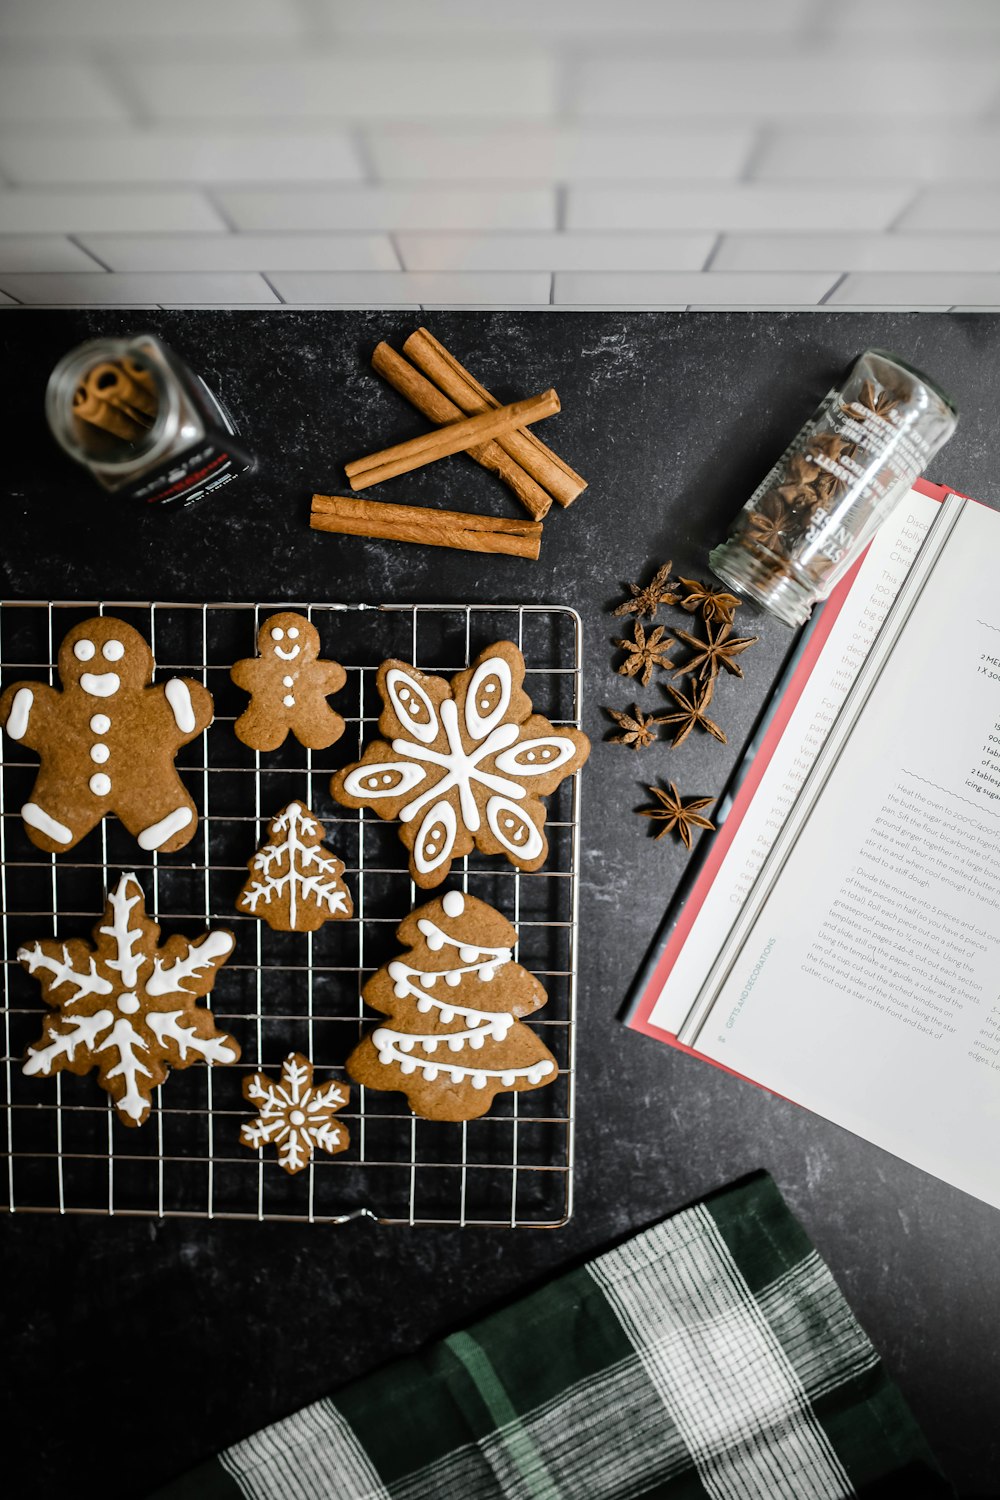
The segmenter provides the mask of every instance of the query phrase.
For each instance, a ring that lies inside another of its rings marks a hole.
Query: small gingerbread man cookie
[[[290,731],[306,749],[326,749],[344,733],[344,719],[325,702],[328,696],[341,690],[347,677],[340,663],[319,658],[320,642],[317,630],[303,615],[284,611],[267,619],[258,631],[258,657],[239,660],[231,669],[231,681],[251,694],[251,702],[235,724],[235,734],[244,744],[258,751],[272,751],[281,746]]]
[[[107,815],[114,812],[145,851],[172,852],[188,843],[197,829],[197,809],[173,765],[177,752],[213,722],[213,699],[205,686],[188,678],[172,678],[163,685],[151,686],[155,663],[146,640],[133,627],[111,616],[91,618],[67,632],[57,658],[62,691],[40,682],[15,682],[0,696],[0,721],[12,739],[38,752],[41,763],[31,796],[20,810],[31,842],[48,853],[71,849]]]

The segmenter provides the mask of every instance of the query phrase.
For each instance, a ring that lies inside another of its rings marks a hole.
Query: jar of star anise
[[[857,360],[842,385],[833,389],[738,514],[727,541],[710,552],[710,567],[731,587],[752,598],[791,626],[805,622],[813,605],[826,596],[860,554],[876,530],[956,429],[958,414],[953,400],[929,379],[893,354],[870,349]]]

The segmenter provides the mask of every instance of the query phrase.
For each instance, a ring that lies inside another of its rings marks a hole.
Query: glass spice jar
[[[253,457],[241,444],[229,413],[201,378],[188,368],[170,347],[151,333],[124,338],[97,338],[75,348],[60,360],[50,376],[46,393],[46,415],[51,432],[70,457],[87,468],[107,491],[162,508],[189,505],[219,490],[253,468]]]
[[[735,518],[728,540],[710,552],[710,567],[728,586],[760,603],[790,626],[806,622],[814,603],[826,598],[897,503],[956,429],[958,414],[953,400],[925,376],[894,355],[870,349],[857,360],[842,385],[831,391]]]

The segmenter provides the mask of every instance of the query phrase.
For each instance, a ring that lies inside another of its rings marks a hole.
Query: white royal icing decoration
[[[7,732],[13,739],[20,740],[26,732],[28,726],[30,711],[34,701],[34,696],[32,690],[28,688],[20,688],[14,697],[6,726]]]
[[[512,688],[511,668],[506,659],[501,657],[489,657],[476,670],[466,691],[465,710],[466,723],[470,734],[476,739],[484,738],[503,718],[509,707]],[[499,693],[487,689],[496,687],[497,680],[500,687]],[[484,681],[493,678],[494,682]]]
[[[515,805],[498,796],[489,798],[486,808],[487,822],[492,832],[503,847],[520,859],[526,861],[534,860],[542,851],[544,844],[543,837],[533,823],[529,821]],[[520,829],[526,836],[523,842],[516,842],[516,835]]]
[[[420,766],[405,762],[384,762],[374,766],[362,766],[351,772],[344,780],[344,789],[349,795],[370,800],[404,794],[424,779],[426,773]]]
[[[91,776],[89,783],[90,790],[97,796],[105,796],[109,794],[112,788],[111,778],[105,772],[98,772]]]
[[[294,685],[294,677],[290,675],[285,675],[282,680],[284,686],[289,688]]]
[[[446,893],[442,899],[442,907],[446,916],[453,919],[460,917],[465,911],[465,898],[462,892],[452,890]]]
[[[418,1045],[435,1055],[438,1044],[457,1039],[463,1043],[477,1032],[465,1032],[442,1036],[420,1036],[398,1032],[380,1027],[373,1032],[371,1040],[383,1065],[397,1064],[404,1075],[409,1075],[419,1069],[427,1081],[433,1081],[442,1073],[447,1074],[451,1082],[459,1083],[468,1077],[476,1089],[484,1088],[488,1079],[495,1078],[510,1088],[518,1078],[525,1078],[529,1083],[536,1084],[554,1071],[555,1064],[548,1058],[526,1067],[511,1069],[488,1069],[458,1065],[448,1060],[429,1061],[411,1054]]]
[[[110,639],[104,645],[102,649],[102,653],[105,659],[112,662],[121,660],[124,655],[125,651],[124,645],[119,641],[115,639]]]
[[[103,764],[108,761],[110,754],[108,746],[102,743],[95,743],[90,750],[90,757],[96,764]]]
[[[50,816],[37,803],[29,802],[21,807],[21,816],[25,823],[61,843],[68,844],[72,842],[73,836],[71,830]]]
[[[193,816],[191,809],[186,807],[179,807],[157,823],[140,832],[137,841],[144,850],[150,851],[158,849],[171,837],[190,823]]]
[[[107,733],[111,726],[111,720],[107,715],[101,714],[96,714],[89,720],[89,726],[92,732],[99,735]]]
[[[166,683],[164,690],[165,696],[179,730],[186,734],[193,733],[196,728],[196,720],[191,699],[190,691],[186,683],[181,679],[173,678]]]
[[[291,661],[298,655],[301,648],[296,644],[288,650],[285,650],[279,646],[275,646],[275,654],[284,661]]]
[[[399,818],[404,822],[411,821],[428,803],[441,797],[454,786],[459,792],[463,820],[470,832],[477,832],[480,826],[480,817],[472,786],[474,780],[494,791],[503,792],[515,798],[525,798],[526,791],[516,783],[496,776],[481,769],[479,763],[488,756],[513,744],[520,730],[516,724],[499,724],[471,754],[467,754],[462,744],[457,705],[449,698],[441,704],[441,722],[444,727],[449,746],[449,752],[436,751],[424,745],[414,745],[398,738],[392,742],[393,751],[445,768],[446,774],[434,787],[423,793],[401,809]]]
[[[290,694],[286,694],[283,698],[283,705],[289,708],[295,705],[295,700],[294,696]]]
[[[80,685],[83,691],[94,697],[103,698],[113,696],[118,690],[120,686],[120,677],[116,674],[111,672],[102,674],[83,673],[80,678]]]
[[[87,639],[81,639],[74,644],[73,651],[76,658],[81,662],[91,660],[95,654],[95,647],[93,642]]]
[[[394,667],[387,674],[385,681],[386,690],[399,719],[422,745],[430,745],[439,733],[438,716],[431,699],[419,683],[403,670]],[[415,714],[419,713],[421,706],[427,715],[427,723],[415,721]]]
[[[505,751],[496,758],[496,767],[500,771],[519,776],[536,776],[545,774],[566,764],[573,756],[577,748],[573,741],[561,736],[549,736],[524,741]]]
[[[422,823],[413,847],[413,861],[419,873],[430,874],[450,857],[457,835],[457,821],[454,809],[448,801],[442,800],[431,809]]]

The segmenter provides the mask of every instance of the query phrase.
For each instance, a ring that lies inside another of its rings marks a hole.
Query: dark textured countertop
[[[623,1028],[616,1016],[629,981],[685,866],[683,849],[654,841],[632,810],[654,773],[671,773],[688,793],[719,791],[792,640],[784,626],[748,609],[741,619],[763,638],[745,658],[747,683],[723,682],[715,700],[730,739],[634,754],[608,743],[601,705],[628,706],[632,685],[616,676],[609,609],[626,581],[671,556],[682,573],[704,573],[706,550],[851,357],[866,346],[889,347],[930,372],[959,399],[963,422],[928,476],[995,503],[1000,495],[995,423],[1000,403],[1000,318],[979,315],[448,313],[424,320],[504,400],[556,385],[564,407],[543,434],[591,483],[571,510],[552,509],[538,563],[313,535],[306,524],[312,490],[344,492],[343,461],[422,430],[426,424],[369,369],[370,348],[383,336],[397,344],[421,318],[404,312],[6,312],[0,329],[5,367],[3,596],[568,602],[583,614],[586,647],[585,724],[596,744],[585,774],[576,1211],[568,1227],[552,1232],[389,1230],[358,1222],[340,1227],[10,1217],[0,1228],[5,1266],[7,1477],[21,1496],[55,1494],[101,1472],[119,1497],[137,1496],[203,1457],[394,1355],[410,1351],[614,1240],[753,1168],[768,1167],[820,1250],[924,1427],[949,1476],[965,1493],[1000,1494],[1000,1284],[995,1211],[803,1110]],[[159,516],[108,499],[53,446],[41,419],[45,377],[60,354],[84,337],[147,328],[163,334],[223,396],[260,457],[260,471],[196,509]],[[382,487],[382,496],[521,514],[496,478],[458,457]]]

